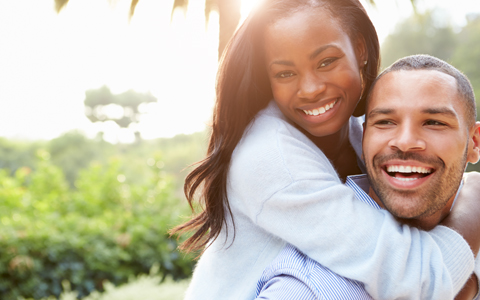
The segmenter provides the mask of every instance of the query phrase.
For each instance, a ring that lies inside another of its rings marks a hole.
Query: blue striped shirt
[[[371,296],[367,293],[362,283],[341,276],[333,272],[305,255],[292,245],[288,244],[264,271],[261,278],[257,283],[256,295],[256,299],[285,300],[293,299],[312,300],[324,299],[347,300],[355,299],[362,300],[372,300]],[[366,175],[356,175],[348,177],[345,184],[354,190],[357,199],[377,209],[382,209],[367,193],[370,185]],[[479,298],[478,294],[475,299]]]

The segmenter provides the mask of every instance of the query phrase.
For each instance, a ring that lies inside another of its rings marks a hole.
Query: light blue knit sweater
[[[257,281],[264,270],[288,242],[313,259],[342,276],[363,282],[368,293],[375,299],[453,299],[473,270],[474,258],[469,246],[460,235],[446,227],[440,226],[429,232],[420,231],[398,223],[385,211],[375,209],[355,199],[353,191],[342,184],[333,167],[323,153],[303,134],[288,122],[273,101],[266,109],[259,113],[247,130],[234,151],[228,177],[228,197],[235,223],[235,233],[230,219],[227,227],[203,254],[196,267],[186,299],[253,299]],[[350,141],[357,153],[361,154],[361,123],[353,117],[350,121]]]

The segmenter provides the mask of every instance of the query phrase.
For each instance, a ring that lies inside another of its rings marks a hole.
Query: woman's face
[[[366,57],[364,44],[360,42],[353,46],[348,35],[331,15],[322,9],[315,8],[301,10],[268,26],[265,33],[265,62],[274,98],[277,104],[284,115],[313,136],[320,137],[336,133],[347,123],[355,108],[362,92],[360,71],[363,66]]]

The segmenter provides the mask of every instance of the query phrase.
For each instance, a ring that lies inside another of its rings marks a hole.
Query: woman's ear
[[[367,64],[368,60],[368,54],[366,49],[366,45],[365,41],[363,37],[358,37],[355,43],[355,50],[356,56],[358,63],[359,68],[362,69]]]
[[[467,162],[469,162],[473,164],[477,163],[480,158],[480,122],[476,122],[470,133],[469,140],[468,152],[467,157]]]

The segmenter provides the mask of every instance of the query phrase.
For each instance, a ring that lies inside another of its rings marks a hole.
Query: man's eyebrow
[[[368,114],[368,118],[371,118],[377,115],[383,115],[390,114],[394,113],[395,110],[394,109],[386,108],[374,108],[376,109],[372,109]]]
[[[421,111],[422,113],[429,114],[439,114],[444,115],[448,117],[457,118],[457,114],[451,109],[447,107],[440,107],[436,108],[426,108]]]

